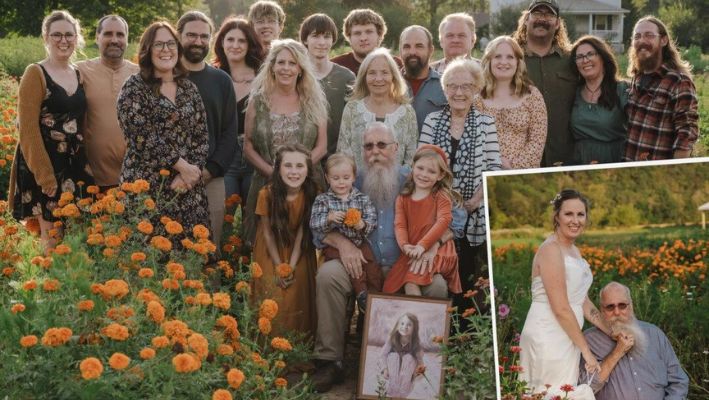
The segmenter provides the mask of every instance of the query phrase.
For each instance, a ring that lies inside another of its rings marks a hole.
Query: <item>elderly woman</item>
[[[460,59],[452,62],[448,65],[441,80],[448,103],[443,110],[429,114],[424,122],[418,144],[433,144],[439,146],[447,153],[454,179],[453,189],[462,195],[464,201],[463,206],[467,212],[466,232],[463,238],[457,240],[456,246],[458,250],[460,278],[464,292],[473,287],[476,278],[481,276],[481,266],[486,263],[486,248],[485,213],[483,204],[482,179],[482,172],[502,169],[494,117],[479,113],[473,106],[473,100],[482,83],[482,69],[475,61]]]
[[[328,107],[325,96],[313,72],[313,68],[303,45],[291,39],[284,40],[275,41],[262,67],[254,80],[245,119],[244,155],[255,168],[244,213],[244,239],[249,243],[253,243],[255,232],[254,212],[258,193],[273,173],[273,167],[278,147],[287,144],[301,143],[311,152],[311,158],[316,170],[316,175],[322,181],[322,174],[319,163],[327,151],[327,119]]]
[[[418,134],[417,122],[415,111],[409,103],[407,92],[407,86],[394,60],[387,49],[379,48],[372,51],[363,61],[356,78],[353,93],[343,111],[337,150],[354,157],[358,169],[363,168],[364,164],[362,157],[362,140],[363,134],[368,125],[375,121],[384,122],[395,134],[399,149],[397,162],[402,165],[411,165],[415,151]],[[381,145],[393,145],[394,142]]]
[[[86,156],[83,135],[79,127],[86,109],[86,99],[79,72],[71,61],[76,49],[83,45],[83,39],[78,21],[65,11],[54,11],[42,21],[42,36],[48,57],[38,63],[28,65],[21,79],[18,96],[19,112],[19,143],[13,163],[9,188],[9,202],[15,219],[38,218],[42,240],[47,249],[53,246],[55,239],[50,237],[49,232],[56,218],[53,213],[62,192],[71,192],[77,197],[80,193],[79,180],[88,185],[93,182]]]
[[[576,69],[581,77],[577,90],[571,117],[571,130],[575,140],[574,153],[575,163],[582,164],[620,162],[623,156],[627,133],[627,117],[624,108],[628,100],[628,83],[619,79],[618,66],[611,49],[605,41],[593,36],[583,36],[574,43],[571,50],[572,68]]]
[[[187,77],[187,72],[180,62],[183,51],[177,32],[169,23],[160,21],[151,24],[142,35],[139,45],[139,59],[140,73],[131,76],[125,83],[119,95],[117,106],[119,123],[126,137],[127,147],[120,178],[123,183],[143,179],[150,183],[150,194],[155,199],[161,215],[166,215],[182,224],[188,233],[194,225],[201,224],[208,226],[207,200],[205,188],[201,179],[201,172],[206,162],[208,146],[206,112],[197,88]],[[169,170],[169,178],[162,177],[162,170]]]
[[[474,106],[482,112],[495,118],[503,168],[508,169],[538,168],[540,164],[547,134],[547,112],[543,97],[537,88],[533,86],[527,74],[523,50],[510,36],[499,36],[489,43],[481,62],[483,67],[483,85],[480,96],[476,98]]]

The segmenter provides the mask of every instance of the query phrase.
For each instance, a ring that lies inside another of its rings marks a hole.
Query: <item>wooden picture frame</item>
[[[447,309],[451,306],[451,300],[416,296],[377,294],[370,294],[368,297],[361,351],[357,395],[357,399],[379,399],[382,393],[386,398],[411,400],[439,398],[443,389],[445,357],[441,353],[441,344],[447,342],[450,325],[450,316]],[[418,325],[418,346],[412,343],[416,340],[407,340],[406,335],[414,339],[415,325]],[[403,340],[399,343],[403,331],[404,335]],[[422,362],[424,369],[422,373],[420,366]],[[411,380],[406,379],[411,372]]]

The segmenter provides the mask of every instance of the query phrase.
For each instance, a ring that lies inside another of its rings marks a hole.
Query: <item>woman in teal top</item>
[[[620,162],[622,157],[627,137],[627,117],[624,110],[628,96],[628,83],[618,78],[618,66],[611,49],[605,42],[594,36],[586,35],[577,40],[572,47],[572,64],[581,76],[571,116],[571,130],[575,139],[574,158],[576,164],[586,164]]]

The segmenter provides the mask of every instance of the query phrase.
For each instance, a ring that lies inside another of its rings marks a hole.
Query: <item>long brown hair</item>
[[[447,196],[455,206],[462,201],[461,195],[452,189],[453,179],[453,175],[447,163],[441,155],[435,150],[428,148],[421,148],[415,153],[412,164],[412,171],[417,161],[424,159],[434,159],[437,165],[443,174],[443,178],[436,182],[431,190],[431,194],[441,193]],[[415,189],[415,184],[413,180],[413,170],[406,179],[400,193],[403,197],[412,195]]]
[[[552,44],[558,46],[563,53],[568,53],[571,46],[567,31],[566,25],[563,19],[558,15],[559,27],[555,33]],[[530,15],[530,11],[524,11],[518,21],[518,25],[517,29],[512,36],[519,45],[523,47],[527,44],[527,28],[526,23]]]
[[[648,15],[637,21],[633,30],[642,22],[651,22],[657,26],[660,37],[665,36],[668,40],[667,45],[662,48],[662,62],[672,69],[677,70],[691,78],[692,76],[690,63],[686,60],[682,60],[679,52],[674,42],[669,36],[669,32],[665,24],[656,17]],[[638,67],[638,60],[635,48],[631,43],[629,54],[629,59],[627,72],[628,76],[633,77],[642,72]]]
[[[244,19],[233,16],[229,16],[222,24],[216,36],[214,44],[214,57],[212,62],[214,66],[225,71],[229,74],[231,73],[229,63],[226,56],[223,43],[224,38],[231,30],[238,29],[243,33],[246,39],[248,47],[244,60],[247,66],[253,69],[254,73],[258,73],[260,67],[263,61],[263,51],[262,47],[256,38],[256,35],[251,25]]]
[[[517,61],[517,66],[514,76],[510,85],[514,92],[515,96],[522,97],[523,95],[531,93],[531,88],[533,84],[529,78],[527,72],[526,64],[524,60],[524,52],[518,43],[512,37],[506,36],[500,36],[491,41],[487,46],[481,62],[483,69],[483,76],[484,82],[481,91],[481,96],[486,99],[493,97],[497,84],[497,79],[492,75],[491,62],[497,53],[497,49],[501,43],[506,43],[510,46]]]
[[[314,171],[310,153],[311,152],[300,143],[283,145],[279,147],[276,156],[273,173],[271,178],[270,189],[271,194],[270,201],[268,206],[272,231],[278,248],[286,248],[294,245],[296,232],[291,232],[289,228],[289,216],[286,199],[288,188],[280,174],[280,170],[283,159],[285,153],[294,152],[305,155],[308,172],[306,178],[301,186],[301,190],[304,195],[304,211],[302,220],[303,228],[303,237],[301,243],[301,248],[309,246],[312,240],[310,230],[308,226],[311,215],[311,209],[315,199],[319,191],[318,185],[314,178]]]
[[[139,51],[138,62],[140,69],[140,75],[145,82],[148,83],[153,92],[158,96],[162,80],[154,76],[154,66],[152,60],[152,45],[155,39],[157,31],[162,28],[166,29],[177,43],[177,62],[173,70],[173,78],[178,85],[181,80],[187,77],[187,71],[182,63],[183,48],[180,42],[177,32],[168,21],[155,21],[142,34],[139,44]]]
[[[597,52],[603,63],[604,75],[601,84],[601,92],[598,100],[598,104],[603,107],[610,110],[620,103],[620,99],[617,92],[617,86],[620,79],[618,72],[618,65],[613,54],[612,50],[608,44],[602,40],[592,35],[585,35],[577,40],[573,45],[571,51],[570,63],[573,70],[578,71],[578,67],[575,58],[578,47],[583,44],[589,45]],[[585,79],[579,74],[579,86],[585,85]]]
[[[421,350],[421,346],[419,334],[419,323],[418,319],[414,314],[406,312],[398,318],[390,334],[389,340],[392,351],[398,352],[403,351],[403,346],[401,343],[401,335],[398,331],[398,326],[401,320],[405,317],[411,321],[413,326],[410,344],[411,344],[411,348],[408,353],[412,355],[416,358],[417,353]]]

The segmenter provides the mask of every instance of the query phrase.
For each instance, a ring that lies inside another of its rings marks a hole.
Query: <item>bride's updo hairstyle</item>
[[[587,222],[586,224],[588,225],[590,221],[589,216],[589,200],[579,192],[573,189],[563,189],[562,191],[556,194],[556,195],[550,203],[553,207],[553,211],[552,220],[555,231],[558,228],[559,224],[557,220],[561,207],[564,202],[568,200],[577,199],[581,201],[584,205],[586,214]]]

